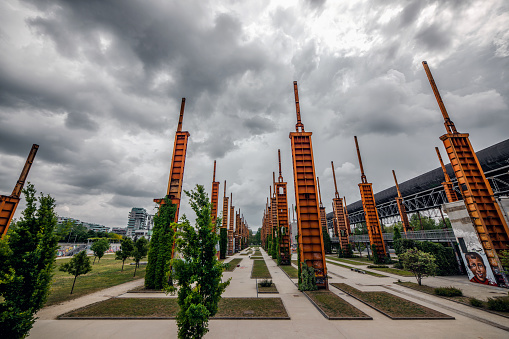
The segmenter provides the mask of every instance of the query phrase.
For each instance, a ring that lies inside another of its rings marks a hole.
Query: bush
[[[273,283],[272,280],[265,279],[263,280],[259,283],[261,287],[271,287]]]
[[[368,265],[367,268],[390,268],[386,265]]]
[[[496,298],[488,298],[487,302],[488,308],[488,309],[496,311],[505,312],[509,312],[509,298],[507,297],[500,297]]]
[[[462,296],[463,294],[461,290],[453,287],[440,287],[434,289],[434,294],[441,296],[449,297]]]
[[[313,267],[309,267],[304,263],[302,263],[301,274],[301,281],[299,284],[299,290],[302,291],[311,291],[316,290],[318,289],[316,283],[315,271]]]
[[[483,307],[483,302],[480,300],[476,298],[470,298],[469,301],[472,306],[477,307]]]

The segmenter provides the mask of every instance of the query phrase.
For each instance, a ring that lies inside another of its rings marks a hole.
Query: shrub
[[[458,273],[458,269],[456,260],[453,249],[449,247],[444,247],[443,245],[427,241],[417,241],[410,239],[401,239],[394,240],[393,248],[398,256],[409,249],[416,248],[424,252],[432,254],[436,260],[437,268],[436,275],[442,276],[449,275],[453,275]]]
[[[367,268],[390,268],[386,265],[368,265]]]
[[[500,297],[496,298],[488,298],[487,302],[488,308],[488,309],[496,311],[505,312],[509,312],[509,298],[507,297]]]
[[[302,263],[301,274],[301,281],[299,284],[299,290],[302,291],[308,291],[317,290],[315,271],[313,267],[309,267],[304,263]]]
[[[454,287],[440,287],[434,289],[434,292],[436,295],[449,297],[462,296],[463,294],[461,290]]]
[[[412,272],[416,278],[419,285],[421,285],[421,281],[423,277],[430,276],[434,276],[436,271],[437,266],[433,255],[414,248],[415,249],[410,249],[403,253],[399,255],[399,257],[403,264],[404,268]]]
[[[266,279],[263,280],[259,283],[261,287],[271,287],[273,283],[272,280]]]
[[[470,298],[469,301],[472,306],[477,307],[481,307],[483,306],[483,302],[480,300],[476,298]]]

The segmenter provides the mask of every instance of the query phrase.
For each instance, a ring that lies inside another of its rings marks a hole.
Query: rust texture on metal
[[[277,239],[278,235],[278,219],[276,196],[275,191],[274,194],[271,194],[270,204],[271,222],[272,239]]]
[[[224,189],[223,204],[222,221],[221,228],[227,228],[228,217],[228,213],[229,197],[226,196],[226,179],[224,182]]]
[[[473,148],[466,133],[458,133],[448,115],[430,71],[427,63],[423,60],[423,65],[444,118],[447,133],[439,138],[442,140],[459,185],[461,189],[466,207],[493,270],[499,282],[508,285],[508,280],[504,273],[499,257],[502,251],[509,249],[509,229],[501,210],[494,197],[492,189],[486,178]]]
[[[459,199],[455,191],[454,192],[453,184],[448,174],[444,164],[439,150],[438,147],[435,147],[436,152],[443,171],[445,180],[442,184],[446,193],[446,195],[448,202],[454,202],[459,200]]]
[[[394,169],[392,171],[395,182],[398,195],[399,196],[395,198],[397,203],[398,209],[400,216],[403,228],[403,230],[405,234],[409,231],[413,230],[411,226],[410,225],[407,213],[405,207],[403,203],[403,199],[400,190],[399,186]]]
[[[291,140],[292,156],[294,178],[295,198],[297,209],[297,217],[300,259],[299,265],[305,264],[314,268],[317,285],[321,288],[328,288],[327,273],[322,231],[320,221],[319,208],[314,161],[311,138],[312,132],[304,132],[304,126],[300,120],[300,111],[297,87],[297,82],[294,82],[294,88],[297,112],[297,119],[296,132],[291,132],[289,136]]]
[[[343,199],[344,207],[343,205],[344,214],[345,224],[347,228],[348,233],[350,236],[351,232],[350,223],[349,221],[347,207],[346,197],[344,195]]]
[[[334,182],[335,190],[335,196],[333,199],[333,222],[335,226],[337,234],[339,238],[341,249],[346,250],[349,243],[349,231],[346,223],[344,214],[343,201],[338,192],[334,165],[332,160],[331,162],[332,170]]]
[[[21,193],[25,183],[27,177],[36,155],[39,145],[33,144],[21,173],[10,196],[0,195],[0,237],[6,234],[19,202]]]
[[[280,151],[278,148],[279,172],[279,176],[277,182],[275,182],[276,203],[277,209],[277,215],[278,229],[279,243],[280,265],[291,265],[290,233],[289,226],[288,203],[287,196],[287,183],[283,179],[281,167],[281,158]]]
[[[233,255],[233,248],[234,242],[233,244],[234,228],[235,208],[233,205],[233,201],[232,194],[231,192],[230,201],[230,216],[228,232],[228,247],[227,252],[229,256]]]
[[[241,217],[240,208],[238,212],[236,212],[235,226],[234,237],[234,248],[233,252],[235,253],[240,247],[240,235],[241,221]]]
[[[324,208],[321,197],[321,193],[320,186],[319,177],[317,177],[317,184],[319,199],[320,218],[320,222],[322,229],[323,232],[325,230],[327,233],[328,231],[327,222],[325,206]],[[336,234],[336,230],[334,229],[335,236],[337,236]]]
[[[211,204],[211,220],[213,228],[213,233],[217,232],[216,231],[215,227],[216,227],[217,214],[218,210],[218,199],[220,182],[215,181],[216,169],[216,160],[214,160],[214,164],[213,179],[212,183]]]
[[[382,231],[377,210],[372,187],[372,184],[367,182],[362,163],[357,137],[355,136],[354,138],[356,146],[359,163],[361,171],[361,182],[359,186],[361,198],[365,215],[366,225],[371,245],[376,245],[376,249],[380,259],[386,257],[386,253],[385,244],[383,240]]]
[[[175,136],[170,172],[167,190],[166,194],[173,204],[177,206],[174,219],[174,222],[178,222],[181,197],[184,172],[188,140],[190,134],[186,131],[182,131],[182,125],[185,103],[185,98],[182,98],[178,127]],[[153,199],[156,203],[160,204],[164,203],[164,199]]]

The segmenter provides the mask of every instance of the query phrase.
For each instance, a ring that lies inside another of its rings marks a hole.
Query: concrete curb
[[[455,320],[455,317],[450,316],[442,317],[394,317],[390,315],[376,307],[359,298],[340,288],[334,285],[332,285],[332,286],[345,293],[363,303],[381,313],[389,318],[393,320]],[[420,306],[428,308],[428,307],[420,305]]]

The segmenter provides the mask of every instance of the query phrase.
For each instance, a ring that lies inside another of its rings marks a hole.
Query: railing
[[[410,239],[424,241],[447,242],[455,242],[456,240],[452,229],[435,229],[437,230],[432,230],[410,231],[406,233],[401,233],[402,239]],[[369,238],[368,234],[363,234],[361,235],[350,235],[349,238],[350,242],[356,243],[357,242],[369,242]],[[393,242],[393,233],[382,233],[385,242]],[[331,237],[331,243],[339,243],[339,238],[337,237]]]

